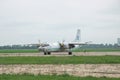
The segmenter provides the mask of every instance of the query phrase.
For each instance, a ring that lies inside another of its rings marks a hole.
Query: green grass
[[[36,56],[32,57],[22,57],[16,56],[14,57],[0,57],[0,64],[120,64],[120,56],[52,56],[38,57],[34,57]]]
[[[38,49],[2,49],[1,48],[0,53],[35,53],[39,52]]]
[[[101,78],[92,77],[88,76],[90,77],[80,77],[70,76],[66,74],[62,75],[37,75],[23,74],[22,75],[16,74],[17,75],[13,74],[15,75],[5,74],[0,74],[0,80],[120,80],[120,78],[113,78],[99,77]]]
[[[85,52],[83,51],[90,52],[120,52],[120,48],[95,48],[97,49],[92,48],[88,48],[84,49],[86,48],[82,48],[80,49],[76,49],[72,51],[75,52]]]

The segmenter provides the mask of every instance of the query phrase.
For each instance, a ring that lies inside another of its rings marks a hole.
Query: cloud
[[[60,40],[64,38],[69,41],[70,41],[74,38],[76,31],[76,29],[81,28],[82,40],[85,41],[91,40],[96,43],[113,43],[117,40],[115,39],[120,36],[120,9],[120,1],[118,0],[1,0],[0,3],[0,39],[1,43],[0,44],[5,44],[7,41],[7,44],[11,44],[24,43],[30,43],[34,42],[39,38],[43,40],[41,41],[56,41]]]

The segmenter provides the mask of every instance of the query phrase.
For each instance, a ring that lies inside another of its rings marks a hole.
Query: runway
[[[73,54],[72,55],[68,55],[68,53],[66,52],[54,52],[50,54],[52,55],[43,55],[45,54],[41,52],[39,53],[0,53],[0,57],[4,56],[3,57],[7,56],[5,57],[10,56],[104,56],[108,55],[112,56],[112,55],[116,56],[120,56],[120,52],[73,52]]]

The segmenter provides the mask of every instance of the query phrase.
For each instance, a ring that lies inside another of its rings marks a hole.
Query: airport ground
[[[66,52],[52,52],[51,55],[44,55],[44,53],[42,52],[38,52],[40,53],[0,53],[0,57],[3,56],[104,56],[109,55],[113,56],[111,55],[116,56],[120,56],[120,52],[73,52],[73,54],[72,55],[68,55],[68,53]]]
[[[29,74],[33,74],[37,75],[41,74],[42,75],[62,75],[66,74],[74,76],[83,77],[89,76],[98,77],[108,77],[109,80],[115,80],[120,79],[120,52],[73,52],[73,55],[68,55],[68,53],[67,52],[57,53],[53,53],[50,55],[45,56],[42,52],[40,53],[0,53],[0,73],[2,75],[8,74],[10,76],[14,76],[15,74],[28,74],[29,77]],[[39,60],[34,62],[39,62],[37,63],[28,63],[33,61],[32,60],[32,59],[34,60],[36,59]],[[20,62],[24,62],[25,60],[28,61],[29,62],[24,63],[18,63]],[[15,63],[14,62],[18,60],[18,59],[21,60]],[[9,63],[10,61],[13,62],[13,63]],[[51,61],[51,63],[49,63],[50,59]],[[5,62],[9,62],[5,64],[4,64]],[[64,63],[59,63],[59,62],[63,62]],[[2,79],[5,80],[9,80],[7,79]],[[102,79],[105,80],[107,80],[108,79]],[[42,62],[40,61],[43,61],[43,64]],[[48,61],[45,63],[44,63],[46,61]],[[25,59],[28,58],[30,59]],[[66,63],[67,62],[68,60],[68,63]],[[76,80],[79,78],[75,79]],[[116,79],[111,79],[114,78]],[[3,64],[2,62],[3,60]],[[95,64],[94,62],[95,60]],[[19,76],[21,75],[17,75]],[[45,80],[47,80],[46,78]],[[87,80],[86,78],[85,80]],[[92,80],[94,80],[93,78]],[[64,62],[65,60],[65,63]],[[90,61],[92,62],[89,62]],[[76,62],[78,63],[75,63]]]
[[[56,74],[58,75],[67,74],[72,76],[87,77],[85,76],[101,77],[117,78],[120,78],[120,64],[65,64],[67,65],[59,64],[54,64],[56,65],[50,64],[43,64],[45,65],[37,64],[25,64],[19,65],[21,64],[18,64],[14,65],[0,65],[0,74],[29,74],[40,75],[38,74],[45,75],[52,75]]]
[[[120,48],[96,48],[98,49],[94,48],[83,48],[81,49],[75,49],[71,51],[76,52],[120,52]],[[39,51],[36,47],[36,49],[0,49],[0,53],[39,53]]]
[[[0,79],[3,80],[120,80],[119,78],[113,78],[99,77],[101,78],[95,77],[90,77],[92,76],[85,77],[81,77],[71,76],[66,74],[62,75],[55,75],[57,74],[51,75],[44,75],[38,74],[40,75],[25,74],[12,74],[14,75],[8,74],[2,74],[1,76],[0,74]]]

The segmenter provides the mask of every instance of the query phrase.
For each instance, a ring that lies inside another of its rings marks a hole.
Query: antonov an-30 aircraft
[[[69,55],[72,55],[72,49],[74,48],[81,47],[79,46],[84,45],[88,43],[89,42],[80,42],[80,29],[78,29],[77,32],[76,37],[74,41],[68,43],[63,41],[64,42],[59,43],[61,42],[51,43],[47,44],[49,43],[39,43],[38,47],[39,51],[43,51],[44,53],[44,55],[50,55],[52,51],[53,52],[68,52]]]

